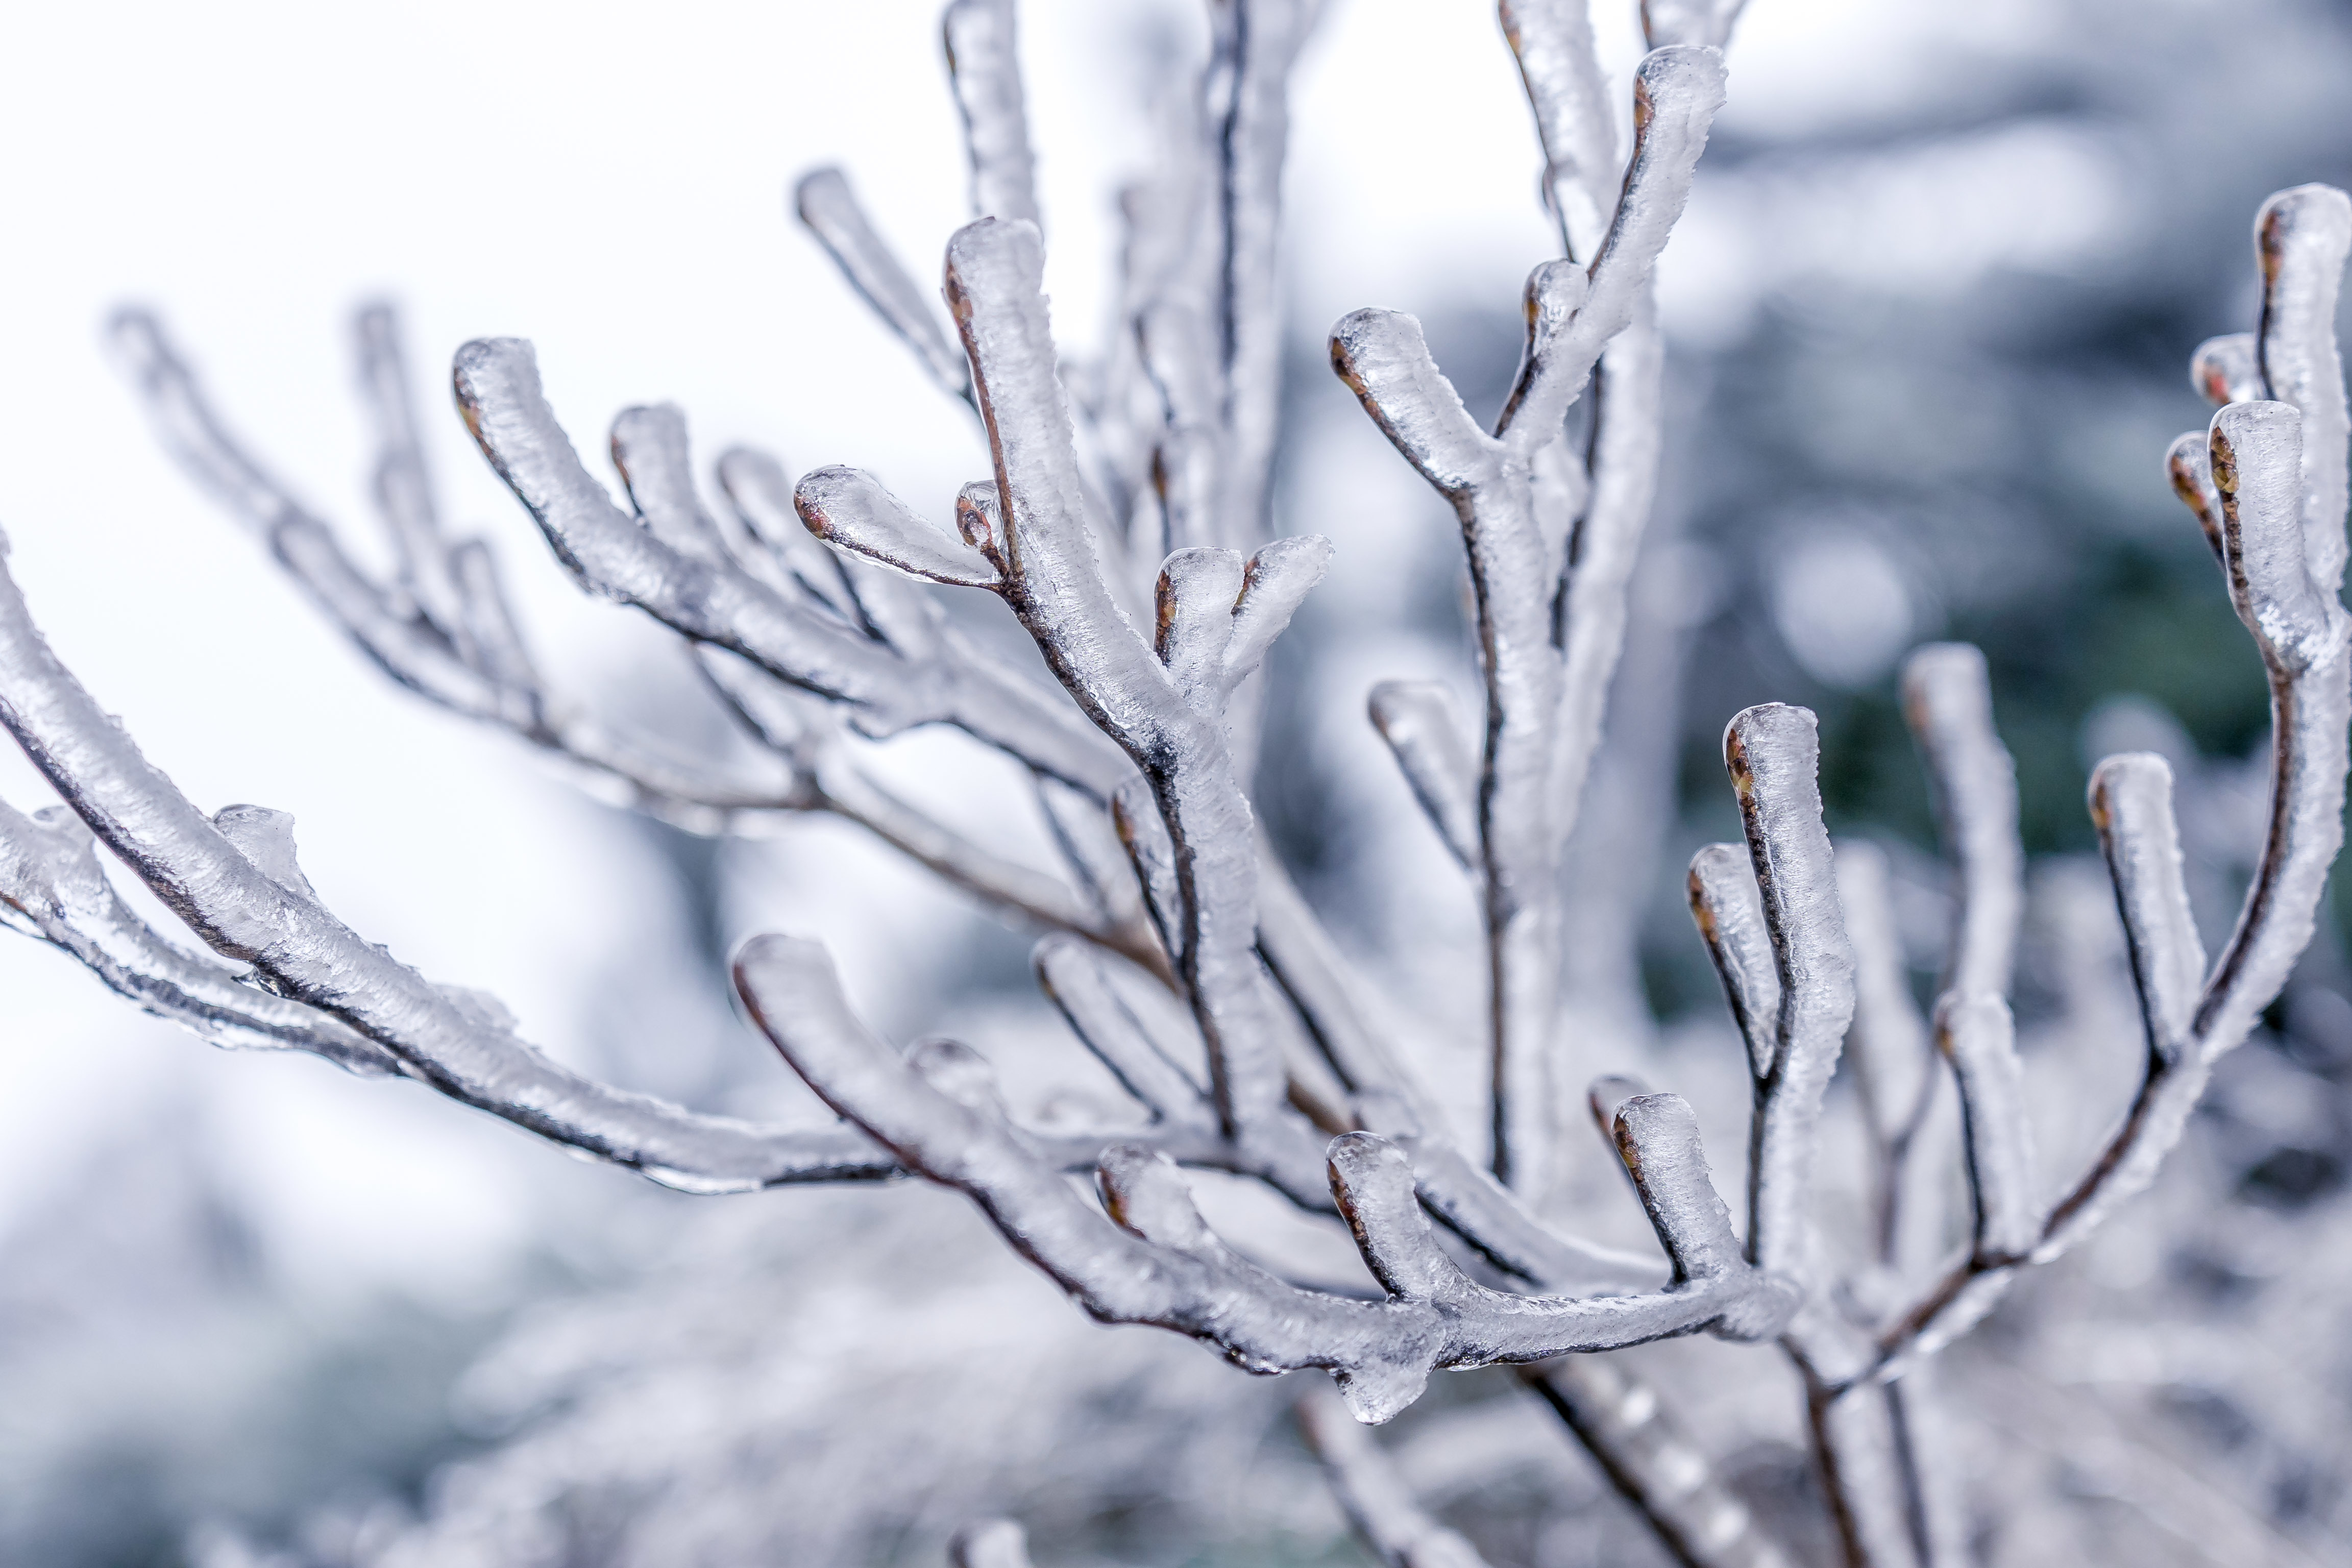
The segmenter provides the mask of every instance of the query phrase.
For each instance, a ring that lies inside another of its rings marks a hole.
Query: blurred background
[[[448,517],[492,541],[550,672],[611,716],[708,745],[724,727],[668,637],[575,591],[441,401],[449,351],[474,335],[531,337],[556,408],[585,451],[625,404],[676,400],[706,455],[737,441],[871,468],[934,516],[987,459],[964,411],[933,391],[786,215],[793,177],[839,162],[919,277],[964,213],[964,166],[930,6],[466,5],[42,7],[15,18],[0,105],[5,526],[13,567],[58,651],[194,800],[292,811],[309,875],[348,922],[436,979],[495,992],[555,1056],[634,1087],[742,1113],[816,1113],[730,1010],[720,960],[754,930],[823,931],[863,1011],[894,1038],[946,1028],[1017,1063],[1061,1054],[1027,979],[1026,942],[834,822],[713,845],[600,805],[500,735],[471,729],[386,684],[157,449],[100,340],[117,304],[159,309],[267,464],[366,551],[367,433],[350,391],[349,310],[376,297],[402,305]],[[0,939],[0,1557],[35,1565],[931,1563],[948,1531],[989,1510],[1026,1520],[1043,1563],[1317,1563],[1356,1556],[1269,1388],[1169,1336],[1092,1328],[944,1194],[909,1190],[687,1200],[558,1152],[414,1087],[357,1080],[315,1060],[222,1055],[121,1005],[57,953]],[[1932,973],[1944,912],[1928,803],[1893,692],[1901,655],[1938,637],[1983,646],[2038,867],[2021,997],[2033,1071],[2099,1105],[2128,1091],[2130,1030],[2071,1054],[2116,956],[2081,795],[2090,762],[2129,747],[2175,758],[2209,942],[2224,932],[2261,818],[2264,688],[2203,542],[2161,475],[2168,439],[2206,421],[2185,365],[2200,339],[2253,324],[2252,214],[2283,185],[2352,180],[2352,11],[2320,0],[1753,0],[1730,52],[1731,95],[1660,276],[1673,407],[1664,488],[1576,885],[1575,1005],[1599,1066],[1647,1052],[1736,1149],[1739,1111],[1717,991],[1680,902],[1689,847],[1735,832],[1717,738],[1738,707],[1779,699],[1819,710],[1832,828],[1888,844],[1916,965]],[[1296,79],[1286,271],[1294,348],[1276,531],[1329,533],[1339,558],[1278,653],[1260,805],[1312,899],[1388,978],[1456,1081],[1475,1079],[1475,912],[1361,715],[1375,679],[1470,679],[1454,525],[1323,365],[1328,323],[1361,304],[1411,310],[1475,413],[1492,413],[1517,357],[1520,281],[1549,253],[1529,120],[1490,6],[1470,0],[1334,0]],[[2058,1384],[2091,1392],[2037,1415],[2064,1506],[1993,1554],[2144,1539],[2136,1561],[2225,1562],[2229,1542],[2345,1561],[2352,1225],[2338,1190],[2352,1147],[2352,984],[2332,928],[2220,1090],[2142,1226],[2040,1283],[1953,1374],[2017,1405]],[[1034,0],[1022,14],[1057,332],[1083,358],[1111,330],[1116,188],[1150,158],[1156,100],[1205,46],[1186,0]],[[1395,1431],[1409,1475],[1502,1563],[1659,1560],[1580,1454],[1483,1373],[1445,1384]],[[1657,1349],[1658,1376],[1718,1390],[1727,1472],[1801,1543],[1813,1541],[1791,1389],[1776,1363],[1699,1343]],[[880,747],[893,783],[973,828],[1045,852],[1028,815],[993,816],[986,760],[949,736]],[[2154,1280],[2208,1327],[2145,1341],[2034,1338],[2042,1307],[2137,1318]],[[2141,1411],[2178,1473],[2096,1456]],[[1630,5],[1595,10],[1618,82],[1639,56]],[[0,794],[25,810],[50,797],[11,751]]]

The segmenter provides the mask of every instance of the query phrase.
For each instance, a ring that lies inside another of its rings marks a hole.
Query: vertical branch
[[[1586,0],[1500,0],[1499,16],[1506,37],[1518,65],[1546,162],[1541,183],[1546,207],[1559,227],[1566,257],[1589,258],[1597,254],[1608,226],[1621,171],[1614,113],[1600,66]]]
[[[1268,989],[1255,957],[1255,834],[1218,712],[1202,711],[1117,605],[1093,548],[1042,289],[1042,250],[1034,226],[985,218],[959,231],[949,246],[947,294],[965,342],[994,458],[1004,595],[1061,680],[1097,725],[1125,749],[1149,780],[1173,843],[1182,926],[1170,943],[1210,1050],[1219,1114],[1229,1134],[1281,1104],[1285,1082]],[[1176,642],[1196,648],[1206,633],[1182,633]],[[1182,625],[1204,626],[1197,605]]]
[[[1903,1237],[1912,1229],[1902,1223],[1912,1194],[1907,1180],[1910,1145],[1937,1082],[1929,1031],[1912,994],[1892,905],[1886,855],[1875,844],[1843,840],[1835,846],[1838,889],[1855,956],[1856,1007],[1849,1041],[1858,1089],[1874,1152],[1874,1188],[1876,1253],[1881,1264],[1898,1267],[1904,1259]]]
[[[1808,1390],[1809,1427],[1831,1514],[1849,1568],[1922,1568],[1904,1479],[1901,1449],[1894,1405],[1874,1390],[1840,1391],[1815,1383]]]
[[[2106,859],[2122,921],[2151,1062],[2169,1068],[2193,1057],[2192,1026],[2204,980],[2206,959],[2189,900],[2181,845],[2171,805],[2172,779],[2168,763],[2153,753],[2129,753],[2105,758],[2095,770],[2089,790],[2090,811]]]
[[[1939,989],[1967,995],[2007,995],[2023,902],[2023,851],[2018,829],[2018,797],[2013,762],[1993,726],[1986,659],[1978,648],[1961,643],[1920,647],[1906,659],[1901,679],[1906,716],[1927,767],[1945,848],[1955,868],[1958,911],[1948,961]]]
[[[1819,788],[1817,721],[1809,710],[1780,704],[1746,709],[1727,727],[1726,763],[1738,794],[1780,990],[1774,1058],[1758,1083],[1751,1141],[1748,1255],[1759,1267],[1801,1279],[1806,1271],[1811,1165],[1822,1097],[1838,1058],[1854,1005],[1853,961],[1838,901],[1832,856],[1822,819]]]
[[[2345,655],[2348,621],[2332,586],[2315,578],[2309,531],[2303,516],[2304,481],[2300,416],[2291,405],[2248,402],[2219,410],[2212,422],[2211,465],[2222,504],[2227,574],[2233,605],[2262,652],[2272,688],[2273,756],[2270,830],[2232,936],[2216,963],[2194,1021],[2200,1050],[2210,1057],[2236,1046],[2277,994],[2315,929],[2318,902],[2343,835],[2347,714],[2352,712]],[[2323,564],[2342,562],[2340,520],[2335,543],[2320,552]]]
[[[1602,735],[1608,695],[1625,642],[1633,574],[1653,508],[1663,445],[1664,345],[1653,301],[1645,292],[1630,324],[1610,342],[1595,373],[1592,394],[1593,423],[1588,502],[1570,532],[1560,605],[1565,674],[1551,786],[1559,801],[1557,832],[1564,845],[1576,825]]]
[[[377,303],[362,309],[354,321],[360,385],[375,428],[378,454],[373,479],[376,504],[397,551],[401,584],[427,622],[463,632],[468,597],[454,572],[450,546],[442,533],[415,416],[415,402],[400,342],[398,319],[391,305]]]
[[[1230,71],[1230,97],[1213,126],[1219,176],[1222,424],[1223,462],[1215,543],[1247,552],[1266,536],[1268,489],[1279,422],[1282,336],[1277,262],[1282,176],[1288,140],[1287,87],[1290,70],[1320,11],[1320,0],[1217,0],[1213,12],[1219,57],[1211,74]]]
[[[963,120],[971,174],[971,199],[973,215],[1039,223],[1023,82],[1017,54],[1017,32],[1013,0],[952,0],[942,18],[943,39],[955,97]]]
[[[2013,1025],[2007,1004],[1997,995],[1947,993],[1935,1020],[1938,1047],[1952,1063],[1961,1102],[1973,1223],[1972,1247],[1979,1258],[1992,1266],[2023,1258],[2039,1240],[2041,1215],[2033,1195],[2032,1163],[2020,1065],[2014,1047]]]
[[[1588,269],[1562,260],[1538,267],[1527,284],[1528,339],[1517,375],[1492,437],[1475,427],[1430,357],[1416,321],[1391,311],[1355,311],[1332,332],[1332,364],[1393,444],[1454,506],[1462,522],[1475,607],[1477,645],[1486,689],[1486,735],[1478,790],[1479,868],[1488,943],[1495,1171],[1514,1187],[1540,1192],[1554,1133],[1550,1047],[1557,1009],[1563,809],[1555,774],[1566,673],[1553,624],[1565,542],[1539,519],[1534,482],[1537,455],[1557,439],[1564,415],[1608,344],[1634,318],[1653,266],[1680,211],[1723,88],[1721,59],[1712,49],[1660,50],[1644,61],[1636,85],[1638,136],[1634,158],[1603,245]]]
[[[2347,438],[2352,438],[2342,363],[2334,334],[2339,284],[2352,244],[2352,198],[2327,185],[2308,184],[2276,194],[2263,204],[2255,225],[2257,259],[2264,290],[2257,342],[2261,372],[2269,396],[2296,407],[2303,420],[2298,508],[2307,566],[2315,584],[2331,592],[2341,586],[2346,563]]]

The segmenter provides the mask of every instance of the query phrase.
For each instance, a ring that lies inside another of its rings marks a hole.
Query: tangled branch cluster
[[[2273,719],[2271,820],[2235,932],[2209,962],[2189,916],[2167,764],[2147,753],[2101,763],[2089,801],[2127,933],[2147,1048],[2137,1098],[2088,1168],[2053,1180],[2034,1163],[2007,997],[2023,897],[2015,783],[1975,648],[1928,647],[1906,667],[1905,704],[1935,785],[1961,910],[1932,1018],[1915,1005],[1894,937],[1885,858],[1826,831],[1812,714],[1773,703],[1732,717],[1723,750],[1746,840],[1703,848],[1689,868],[1690,903],[1746,1046],[1754,1095],[1741,1225],[1717,1194],[1689,1105],[1620,1078],[1588,1097],[1656,1233],[1659,1257],[1631,1258],[1577,1237],[1549,1206],[1575,1042],[1561,1038],[1563,857],[1595,753],[1663,447],[1662,344],[1651,284],[1720,105],[1734,1],[1649,5],[1626,156],[1581,0],[1504,0],[1501,16],[1535,115],[1560,255],[1529,275],[1519,372],[1491,430],[1470,418],[1409,315],[1358,310],[1331,331],[1332,368],[1461,522],[1485,703],[1472,725],[1434,683],[1386,682],[1370,716],[1480,902],[1488,965],[1489,1127],[1465,1143],[1403,1067],[1382,1006],[1290,882],[1252,813],[1263,662],[1333,553],[1323,537],[1269,537],[1279,363],[1276,249],[1287,75],[1318,10],[1312,0],[1218,0],[1213,57],[1162,170],[1129,193],[1120,334],[1100,364],[1062,363],[1041,290],[1043,251],[1010,0],[954,0],[944,29],[971,164],[974,218],[945,246],[947,327],[833,169],[803,179],[797,211],[854,287],[984,428],[993,472],[961,489],[943,528],[866,473],[729,450],[714,465],[724,510],[705,507],[678,410],[625,409],[610,433],[625,507],[590,472],[548,405],[529,343],[497,338],[457,351],[454,391],[472,437],[580,584],[667,626],[761,751],[756,769],[682,761],[593,719],[541,673],[480,542],[450,538],[436,513],[390,314],[363,312],[358,340],[380,447],[375,489],[398,571],[373,577],[232,437],[153,318],[126,313],[114,333],[166,443],[384,673],[434,703],[514,732],[673,824],[722,833],[770,814],[835,813],[1034,929],[1040,985],[1138,1107],[1134,1121],[1090,1129],[1026,1126],[1005,1110],[983,1059],[949,1040],[894,1049],[852,1014],[820,942],[759,936],[732,966],[750,1016],[841,1121],[772,1127],[700,1113],[573,1074],[524,1042],[495,999],[433,984],[341,921],[301,872],[288,816],[246,805],[206,814],[177,791],[47,647],[15,583],[0,574],[0,717],[65,803],[26,816],[0,805],[0,915],[83,963],[116,992],[220,1045],[309,1050],[361,1073],[404,1076],[585,1153],[695,1193],[915,1175],[961,1190],[1010,1244],[1097,1320],[1176,1330],[1255,1373],[1328,1370],[1359,1421],[1385,1421],[1442,1369],[1518,1363],[1683,1559],[1715,1565],[1781,1560],[1640,1385],[1594,1353],[1681,1333],[1777,1343],[1802,1374],[1820,1470],[1851,1562],[1891,1566],[1948,1559],[1948,1503],[1918,1462],[1916,1367],[2151,1180],[2223,1053],[2243,1041],[2307,942],[2339,839],[2347,766],[2346,395],[2331,329],[2352,204],[2324,186],[2273,196],[2258,219],[2261,326],[2200,349],[2195,377],[2221,408],[2169,458],[2269,675]],[[889,795],[859,760],[860,741],[948,724],[1025,767],[1066,864],[1053,875],[1011,861]],[[1185,1166],[1249,1175],[1349,1231],[1376,1289],[1346,1295],[1294,1283],[1222,1241],[1192,1202]],[[1824,1093],[1848,1047],[1877,1163],[1872,1264],[1836,1278],[1815,1243],[1811,1175]],[[1311,1395],[1302,1416],[1358,1526],[1393,1564],[1475,1560],[1405,1497],[1377,1445]],[[1951,1257],[1920,1130],[1947,1075],[1961,1106],[1969,1210]],[[940,605],[954,590],[993,594],[1034,642],[1059,690],[1000,660]],[[116,896],[99,844],[157,894],[215,956],[186,953]],[[959,1548],[967,1568],[1022,1562],[1017,1536],[989,1528]],[[1163,987],[1189,1016],[1129,1005],[1139,984]]]

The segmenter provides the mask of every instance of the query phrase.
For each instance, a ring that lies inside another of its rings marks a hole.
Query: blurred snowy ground
[[[430,450],[454,524],[490,537],[548,665],[568,689],[688,738],[707,723],[666,637],[575,593],[438,400],[449,349],[477,334],[534,338],[553,401],[584,450],[625,403],[678,401],[704,453],[750,440],[802,466],[860,463],[935,510],[985,462],[968,418],[929,389],[784,214],[793,175],[837,161],[919,273],[963,215],[962,163],[930,6],[47,6],[13,20],[0,196],[15,225],[0,324],[11,563],[58,651],[194,799],[293,811],[309,874],[352,924],[437,979],[496,992],[549,1050],[625,1082],[743,1110],[808,1102],[732,1019],[714,958],[753,929],[824,931],[868,1015],[897,1037],[977,1017],[1021,1022],[1022,944],[833,824],[715,854],[589,802],[501,737],[472,731],[388,687],[169,466],[100,352],[103,318],[126,300],[161,309],[239,427],[298,493],[366,541],[364,432],[350,398],[344,315],[362,298],[396,297],[431,404]],[[363,1083],[312,1061],[225,1057],[121,1006],[54,953],[0,941],[0,1535],[45,1562],[152,1562],[204,1515],[273,1518],[359,1479],[404,1487],[460,1443],[442,1392],[514,1304],[647,1266],[644,1227],[760,1228],[659,1197],[409,1087]],[[1870,492],[1875,463],[1948,491],[2000,458],[2010,434],[1977,404],[1877,380],[1856,354],[1807,378],[1807,344],[1883,341],[1957,364],[2067,297],[2196,297],[2197,325],[2151,325],[2151,365],[2085,386],[2103,420],[2070,429],[2076,490],[2201,551],[2153,479],[2164,438],[2201,420],[2179,367],[2196,338],[2246,322],[2245,224],[2271,188],[2346,174],[2341,18],[2294,1],[1755,0],[1732,52],[1732,101],[1661,283],[1687,405],[1788,450],[1762,404],[1818,408],[1814,484]],[[1282,526],[1333,534],[1340,558],[1303,623],[1293,702],[1316,756],[1276,813],[1332,856],[1315,881],[1354,903],[1349,934],[1409,953],[1401,982],[1442,995],[1471,928],[1438,855],[1360,716],[1371,679],[1463,672],[1444,516],[1318,364],[1323,325],[1364,303],[1416,310],[1469,397],[1508,369],[1510,306],[1545,246],[1528,115],[1487,5],[1337,0],[1298,79],[1290,190],[1296,430]],[[1693,680],[1694,731],[1756,697],[1880,691],[1901,648],[2014,599],[2021,514],[1914,528],[1883,494],[1832,510],[1799,485],[1764,502],[1704,422],[1676,447],[1667,494],[1701,542],[1685,598],[1726,604]],[[1076,352],[1100,342],[1114,243],[1108,192],[1148,157],[1154,69],[1197,48],[1200,21],[1181,0],[1043,0],[1024,17],[1058,328]],[[942,811],[973,810],[952,738],[893,742],[897,782]],[[1622,80],[1637,53],[1630,7],[1601,6],[1604,53]],[[2036,734],[2080,811],[2070,709]],[[47,795],[14,752],[0,759],[0,795],[26,809]]]

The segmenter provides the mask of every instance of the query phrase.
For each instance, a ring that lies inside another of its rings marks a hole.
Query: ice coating
[[[1545,516],[1536,456],[1559,439],[1562,419],[1608,346],[1645,308],[1651,270],[1679,215],[1723,89],[1722,59],[1713,48],[1657,50],[1638,73],[1635,151],[1605,237],[1589,267],[1562,258],[1536,268],[1526,286],[1527,340],[1517,374],[1492,437],[1477,428],[1429,355],[1418,321],[1394,311],[1361,310],[1342,319],[1330,336],[1332,366],[1398,449],[1454,506],[1463,521],[1487,701],[1479,790],[1478,868],[1489,947],[1494,1167],[1508,1185],[1541,1192],[1554,1140],[1551,1026],[1559,998],[1559,868],[1591,745],[1597,742],[1599,702],[1622,637],[1622,592],[1641,507],[1620,507],[1595,562],[1611,588],[1597,596],[1588,582],[1575,650],[1576,700],[1555,634],[1555,606],[1570,559],[1566,522]],[[1561,120],[1590,71],[1590,33],[1546,12],[1535,31],[1507,15],[1546,136],[1566,135]]]
[[[971,179],[971,205],[975,216],[996,216],[1038,224],[1039,216],[1034,186],[1034,168],[1017,47],[1015,7],[1011,0],[952,0],[944,12],[942,28],[947,58],[957,103],[963,118]]]
[[[935,305],[872,225],[842,171],[826,166],[804,174],[794,189],[796,215],[834,259],[845,279],[875,311],[914,351],[926,372],[941,389],[959,398],[970,398],[970,373],[961,354],[939,322]]]
[[[1292,1287],[1230,1253],[1193,1210],[1173,1163],[1139,1144],[1106,1150],[1100,1173],[1110,1218],[1076,1196],[1050,1165],[989,1113],[949,1095],[871,1037],[847,1009],[821,946],[806,941],[768,936],[750,942],[736,958],[737,983],[755,1020],[819,1094],[919,1172],[971,1195],[1009,1242],[1101,1321],[1149,1323],[1208,1340],[1238,1363],[1262,1371],[1331,1370],[1360,1419],[1384,1420],[1417,1394],[1432,1369],[1540,1360],[1570,1350],[1607,1348],[1706,1329],[1744,1339],[1776,1332],[1797,1302],[1792,1287],[1722,1251],[1729,1229],[1717,1199],[1711,1216],[1694,1188],[1706,1184],[1686,1112],[1622,1128],[1630,1171],[1691,1283],[1646,1295],[1544,1299],[1493,1290],[1468,1279],[1436,1244],[1415,1194],[1414,1171],[1396,1146],[1368,1132],[1343,1135],[1329,1149],[1333,1192],[1373,1273],[1391,1291],[1385,1301],[1360,1301]]]
[[[1925,762],[1941,823],[1941,838],[1950,847],[1958,873],[1959,906],[1950,957],[1939,988],[1969,995],[2007,994],[2025,896],[2014,764],[1993,727],[1990,682],[1984,655],[1970,644],[1935,644],[1916,650],[1906,659],[1901,677],[1906,716]]]

